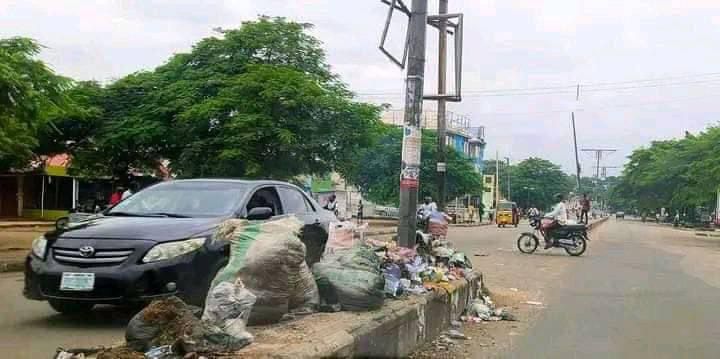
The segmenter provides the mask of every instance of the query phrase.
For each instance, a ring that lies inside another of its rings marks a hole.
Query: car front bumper
[[[204,295],[205,285],[211,279],[197,270],[196,252],[169,260],[151,263],[116,266],[89,266],[85,267],[71,266],[55,262],[51,259],[42,260],[32,255],[28,256],[25,263],[25,286],[23,294],[29,299],[38,300],[55,299],[98,303],[117,304],[149,301],[155,298],[174,295],[178,295],[186,300]],[[95,277],[94,288],[90,291],[69,291],[60,289],[62,274],[66,272],[79,273],[94,273]]]

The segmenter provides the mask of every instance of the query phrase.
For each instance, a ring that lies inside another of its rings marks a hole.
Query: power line
[[[720,72],[678,76],[625,81],[583,84],[583,90],[591,92],[623,90],[628,89],[671,86],[705,83],[714,83],[720,80]],[[493,89],[464,90],[465,95],[494,96],[508,96],[558,94],[574,93],[575,84],[566,86],[552,86],[523,88]],[[357,92],[357,96],[390,96],[401,95],[398,92]],[[668,80],[677,80],[684,79],[688,81],[674,81],[668,82]]]

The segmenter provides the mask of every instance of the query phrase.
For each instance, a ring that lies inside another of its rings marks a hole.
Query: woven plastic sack
[[[317,282],[321,297],[326,303],[331,304],[339,303],[343,310],[354,311],[365,311],[380,308],[384,301],[384,289],[385,285],[380,260],[370,248],[363,246],[357,246],[350,249],[337,250],[333,254],[329,254],[318,263],[313,266],[313,273]]]
[[[252,342],[253,336],[246,329],[246,324],[249,318],[252,308],[256,301],[256,296],[247,289],[239,279],[234,283],[226,282],[222,282],[213,288],[208,294],[205,304],[202,320],[206,321],[221,328],[224,332],[236,338]]]
[[[298,237],[303,224],[294,216],[285,216],[266,221],[237,221],[231,222],[236,226],[232,231],[230,258],[228,265],[218,273],[213,282],[213,288],[223,282],[234,282],[238,277],[245,286],[257,299],[248,319],[249,325],[276,323],[286,314],[296,308],[314,310],[319,302],[319,296],[317,286],[310,273],[305,260],[305,246]],[[216,236],[220,236],[230,230],[221,225]]]

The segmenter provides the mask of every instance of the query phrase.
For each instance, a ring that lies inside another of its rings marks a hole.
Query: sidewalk
[[[22,271],[24,258],[30,250],[34,239],[43,234],[53,227],[48,225],[39,226],[33,225],[38,222],[21,222],[28,224],[19,226],[0,226],[0,272]],[[1,225],[9,222],[0,222]],[[48,222],[39,222],[44,224]]]

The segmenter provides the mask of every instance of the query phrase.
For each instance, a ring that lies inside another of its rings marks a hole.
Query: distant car
[[[77,314],[89,311],[97,304],[123,304],[135,302],[146,302],[158,297],[176,295],[191,304],[202,305],[212,280],[218,271],[228,263],[229,242],[210,240],[217,226],[226,219],[235,218],[265,220],[278,215],[293,214],[306,223],[301,238],[307,249],[306,261],[311,265],[319,260],[325,246],[330,223],[337,220],[332,213],[321,208],[319,204],[295,186],[284,182],[207,179],[194,179],[163,182],[144,189],[88,221],[70,225],[68,229],[49,232],[34,241],[31,252],[26,259],[24,296],[32,300],[47,300],[52,308],[61,313]]]
[[[382,217],[398,217],[399,215],[399,210],[397,207],[377,206],[375,208],[375,214]]]
[[[615,215],[616,219],[624,219],[625,217],[625,213],[622,211],[617,211]]]

